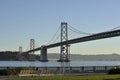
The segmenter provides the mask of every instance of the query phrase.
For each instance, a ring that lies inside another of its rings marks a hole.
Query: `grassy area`
[[[39,77],[33,78],[24,78],[10,79],[7,80],[120,80],[120,75],[95,75],[93,76],[57,76],[45,77],[41,77],[37,78]]]

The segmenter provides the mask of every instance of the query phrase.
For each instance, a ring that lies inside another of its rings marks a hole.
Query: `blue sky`
[[[37,46],[45,45],[52,37],[57,30],[60,25],[60,24],[63,20],[75,28],[85,32],[96,33],[106,31],[118,26],[120,26],[120,0],[0,0],[0,40],[0,51],[13,50],[11,51],[18,50],[18,46],[23,46],[23,50],[28,50],[29,48],[29,39],[34,38]],[[119,38],[115,38],[102,40],[88,42],[76,44],[71,46],[71,53],[90,54],[96,54],[107,53],[105,54],[112,53],[120,53],[120,48],[119,44],[120,42],[120,37],[117,37]],[[52,49],[48,51],[51,52],[60,52],[55,50],[58,50],[56,49]],[[76,35],[77,38],[80,35]]]

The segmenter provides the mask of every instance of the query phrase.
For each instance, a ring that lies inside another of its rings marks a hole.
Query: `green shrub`
[[[16,75],[17,73],[16,69],[7,69],[7,75]]]
[[[18,67],[20,68],[16,68],[16,72],[19,73],[20,73],[21,70],[32,70],[32,68],[28,68]]]
[[[17,73],[15,69],[9,69],[5,70],[0,70],[0,75],[16,75]]]
[[[7,70],[0,70],[0,75],[7,75]]]
[[[32,68],[12,68],[14,69],[9,68],[8,69],[2,70],[0,70],[0,75],[15,75],[19,74],[21,70],[32,70]]]
[[[118,67],[117,67],[110,69],[108,72],[108,74],[120,74],[120,68]]]

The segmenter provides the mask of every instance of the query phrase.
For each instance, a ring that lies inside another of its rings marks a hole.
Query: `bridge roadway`
[[[101,39],[115,37],[120,36],[120,29],[118,30],[111,31],[103,32],[99,33],[87,36],[73,39],[67,41],[68,44],[72,44],[77,43],[89,41]],[[46,45],[44,46],[48,49],[49,48],[57,47],[65,44],[66,42],[65,40],[64,42],[60,42],[52,44]],[[41,50],[41,47],[38,48],[24,52],[27,53],[35,51]]]

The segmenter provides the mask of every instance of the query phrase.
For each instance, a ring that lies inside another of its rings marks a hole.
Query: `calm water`
[[[57,67],[61,66],[61,63],[60,62],[52,61],[46,62],[32,61],[0,61],[0,67]],[[120,66],[120,61],[71,61],[70,64],[70,66],[74,67],[83,66]]]

